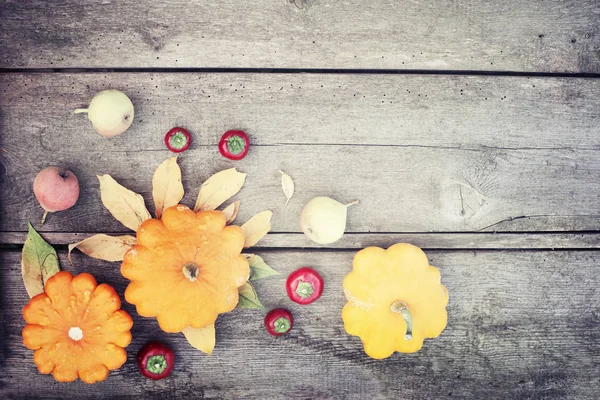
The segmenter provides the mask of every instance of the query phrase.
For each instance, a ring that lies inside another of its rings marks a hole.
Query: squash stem
[[[72,340],[77,341],[81,340],[83,337],[83,332],[80,328],[76,326],[77,327],[71,327],[68,332],[68,335]]]
[[[406,329],[405,340],[412,340],[412,315],[405,302],[398,300],[391,304],[391,311],[394,313],[401,314],[404,319],[406,323]]]
[[[193,282],[195,281],[198,275],[198,267],[195,263],[191,262],[187,263],[183,267],[182,271],[185,277],[189,279],[192,283]]]

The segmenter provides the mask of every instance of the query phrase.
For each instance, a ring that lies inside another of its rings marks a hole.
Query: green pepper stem
[[[237,135],[234,135],[227,139],[227,146],[230,153],[234,155],[238,155],[243,152],[245,146],[245,142],[241,137]]]
[[[406,329],[405,340],[412,340],[412,316],[409,310],[407,305],[404,301],[396,300],[390,307],[392,312],[398,314],[402,315],[406,323]]]
[[[285,333],[289,330],[291,325],[289,319],[283,316],[274,321],[273,326],[273,330],[278,333]]]
[[[158,375],[163,373],[167,369],[168,365],[166,358],[162,355],[155,355],[150,357],[149,357],[146,363],[146,369],[150,372]]]
[[[311,296],[314,292],[314,288],[312,283],[310,282],[300,281],[296,289],[296,293],[302,298],[307,298]]]
[[[179,150],[183,148],[187,143],[187,138],[183,132],[179,131],[174,134],[173,134],[169,140],[169,143],[172,148]]]

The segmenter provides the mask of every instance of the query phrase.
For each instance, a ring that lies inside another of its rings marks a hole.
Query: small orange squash
[[[106,284],[97,285],[93,276],[85,272],[74,277],[68,272],[62,270],[49,279],[45,286],[45,292],[33,297],[23,310],[23,316],[27,323],[22,332],[24,345],[31,350],[35,350],[34,361],[41,374],[52,374],[57,381],[64,382],[74,381],[78,378],[87,383],[92,383],[106,379],[109,371],[120,368],[126,360],[125,348],[131,341],[131,329],[133,322],[129,314],[120,309],[121,303],[117,293],[112,287]]]
[[[354,257],[353,270],[344,278],[343,287],[348,301],[341,312],[346,333],[360,337],[367,355],[376,359],[387,358],[395,352],[413,353],[422,347],[424,339],[437,337],[447,325],[446,307],[448,300],[448,291],[440,282],[440,273],[438,269],[430,265],[424,252],[416,246],[401,243],[392,246],[386,250],[376,247],[369,247],[358,252]]]
[[[219,314],[233,310],[238,302],[238,290],[249,278],[249,263],[241,253],[246,238],[239,226],[226,226],[226,217],[222,211],[202,211],[195,213],[186,206],[176,205],[166,209],[160,219],[148,219],[141,224],[137,231],[137,243],[125,255],[121,268],[122,275],[131,281],[125,292],[125,299],[136,306],[138,314],[145,317],[156,317],[159,325],[164,331],[174,333],[183,331],[187,326],[202,328],[213,324]]]

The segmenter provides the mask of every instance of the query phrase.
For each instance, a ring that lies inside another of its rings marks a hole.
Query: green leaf
[[[265,263],[262,257],[252,254],[243,254],[248,259],[250,266],[250,275],[248,280],[251,281],[262,279],[269,276],[276,275],[280,274]]]
[[[264,309],[264,307],[259,300],[256,292],[250,283],[246,282],[245,284],[238,289],[239,293],[239,300],[236,308],[251,309]]]
[[[22,251],[22,275],[24,284],[28,294],[31,297],[44,292],[44,286],[48,279],[57,273],[60,269],[59,262],[56,251],[37,233],[30,223],[28,223],[29,232]]]

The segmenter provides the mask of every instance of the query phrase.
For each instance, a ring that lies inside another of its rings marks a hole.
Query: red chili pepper
[[[289,298],[296,303],[304,305],[309,304],[315,301],[322,295],[324,284],[322,277],[314,269],[307,267],[303,267],[291,273],[288,277],[286,284],[287,293]]]
[[[165,143],[168,149],[173,152],[178,153],[185,151],[190,146],[191,142],[191,136],[189,132],[183,128],[179,127],[173,127],[165,136]]]
[[[248,152],[250,144],[249,139],[246,133],[240,130],[231,130],[224,133],[219,142],[219,149],[221,154],[225,157],[232,160],[239,160],[244,158]]]
[[[264,323],[267,330],[271,335],[276,336],[280,336],[288,332],[292,329],[294,321],[292,314],[287,310],[282,308],[278,308],[272,310],[265,316]]]
[[[170,347],[158,341],[151,341],[144,345],[139,351],[136,358],[138,367],[143,376],[155,380],[159,380],[168,376],[173,369],[174,365],[175,357],[174,353]]]

